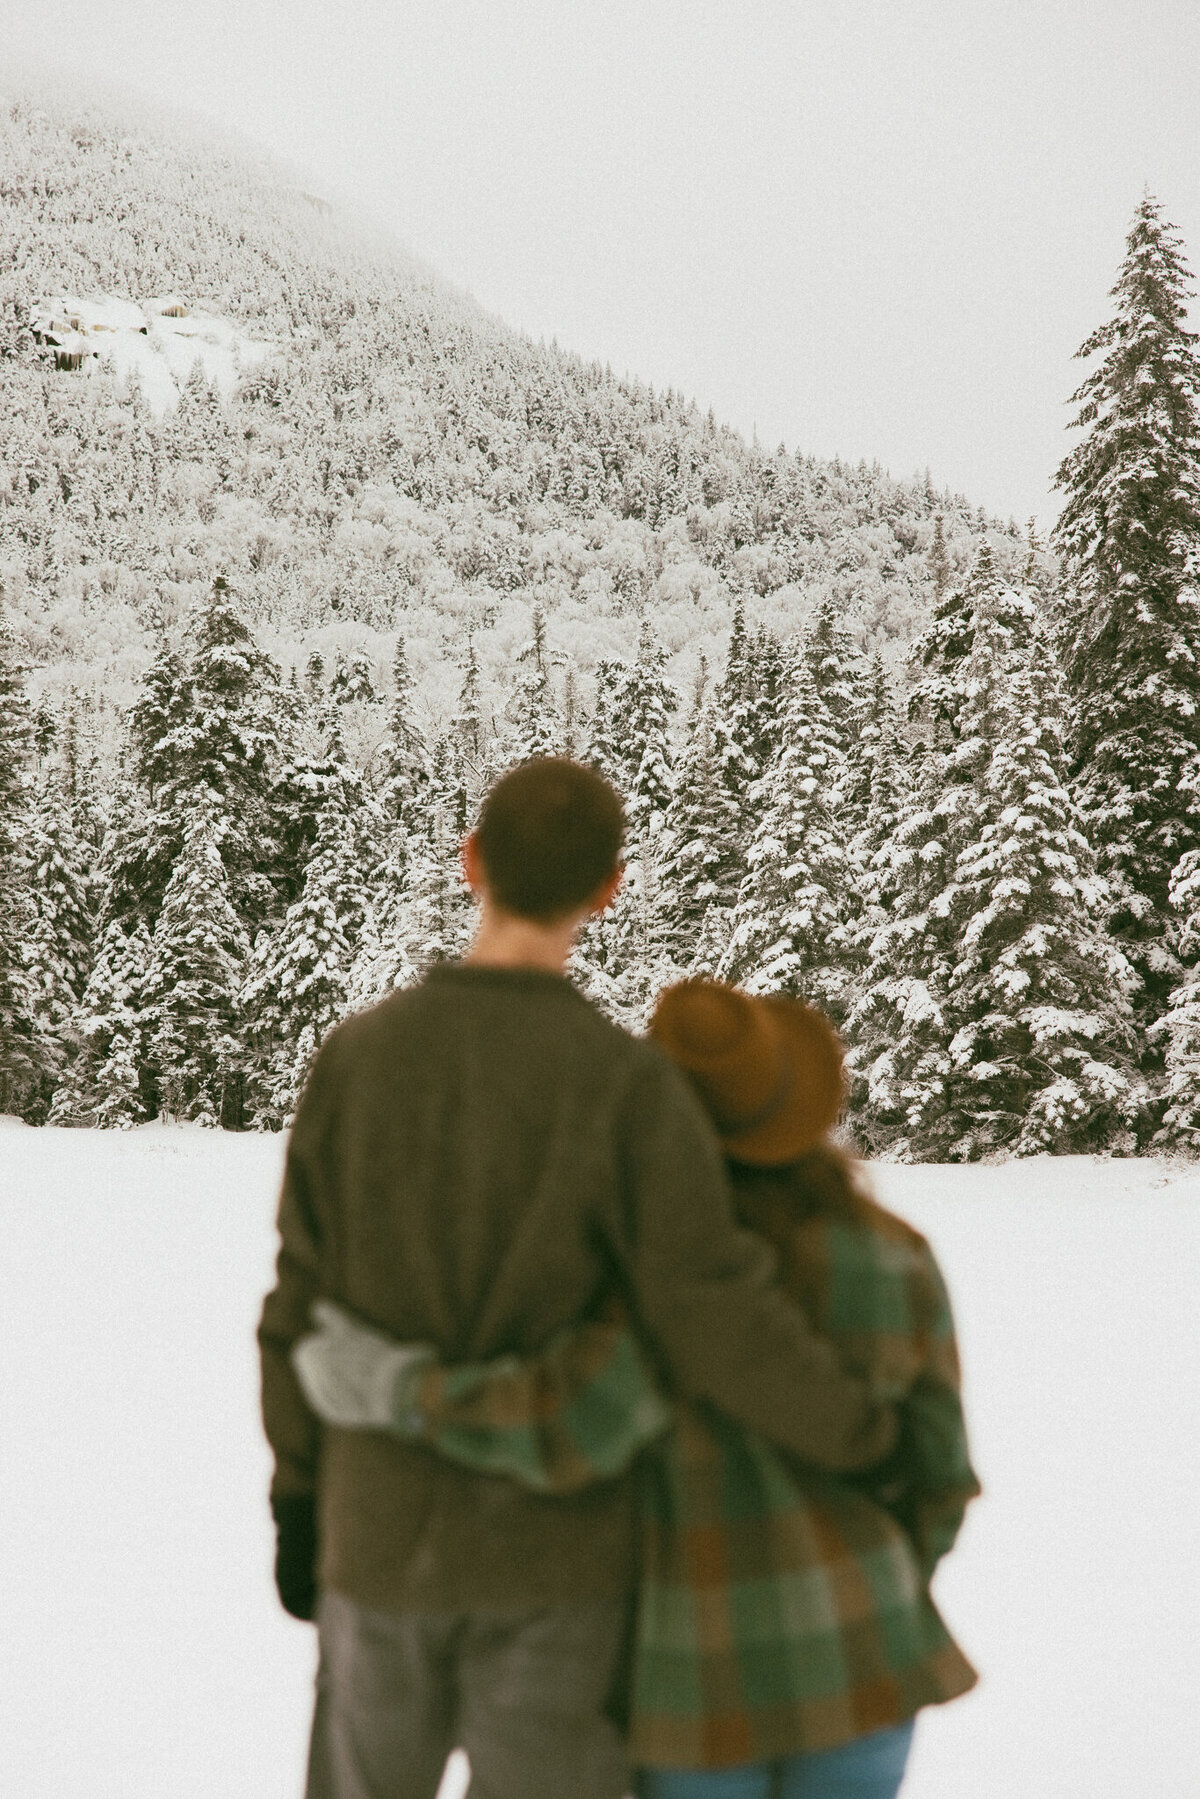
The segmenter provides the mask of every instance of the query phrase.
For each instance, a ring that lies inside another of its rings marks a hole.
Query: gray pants
[[[527,1611],[498,1611],[434,1617],[377,1612],[357,1605],[335,1592],[323,1591],[318,1608],[319,1663],[306,1799],[434,1799],[450,1750],[464,1747],[472,1766],[469,1799],[621,1799],[629,1787],[622,1739],[603,1712],[611,1695],[625,1627],[626,1605],[620,1599]]]

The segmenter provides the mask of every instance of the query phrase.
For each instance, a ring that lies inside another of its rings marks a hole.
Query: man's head
[[[472,885],[482,885],[494,907],[511,916],[542,925],[552,925],[583,914],[607,902],[618,881],[624,822],[621,800],[609,782],[593,770],[565,759],[539,758],[518,765],[499,778],[485,796],[476,828],[467,844],[466,863]]]

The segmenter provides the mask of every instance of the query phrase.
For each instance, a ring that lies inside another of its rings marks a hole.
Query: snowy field
[[[272,1590],[267,1455],[258,1426],[253,1327],[270,1274],[281,1139],[152,1126],[126,1135],[33,1130],[0,1121],[0,1325],[4,1346],[0,1409],[0,1588],[5,1622],[0,1650],[0,1787],[20,1799],[299,1799],[314,1658],[313,1632],[280,1612]],[[987,1489],[938,1583],[943,1610],[984,1677],[977,1694],[923,1718],[904,1799],[1171,1799],[1195,1790],[1200,1758],[1200,1556],[1195,1545],[1200,1462],[1200,1370],[1196,1324],[1200,1271],[1200,1171],[1151,1163],[1065,1159],[978,1170],[880,1168],[879,1193],[932,1236],[957,1308],[977,1464]]]

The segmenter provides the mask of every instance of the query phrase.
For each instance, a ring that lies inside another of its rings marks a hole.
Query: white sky
[[[1065,402],[1081,374],[1072,352],[1104,316],[1130,218],[1147,181],[1200,262],[1200,3],[1196,0],[579,0],[186,0],[56,0],[51,10],[0,0],[0,57],[124,84],[253,137],[393,229],[413,250],[514,325],[691,395],[766,444],[878,460],[900,476],[918,468],[1003,515],[1054,517],[1049,479],[1067,444]]]

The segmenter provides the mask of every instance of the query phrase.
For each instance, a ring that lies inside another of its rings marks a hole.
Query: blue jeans
[[[836,1749],[720,1770],[639,1770],[635,1782],[636,1799],[895,1799],[903,1777],[911,1745],[915,1721],[911,1720],[895,1728],[876,1732]]]

